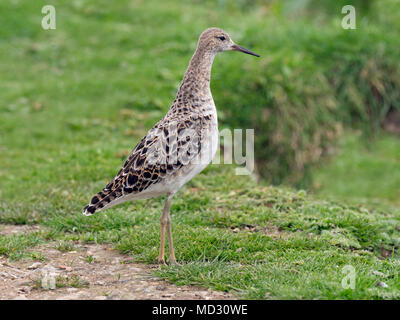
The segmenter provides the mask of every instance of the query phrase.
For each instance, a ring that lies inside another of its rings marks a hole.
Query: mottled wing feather
[[[167,176],[172,175],[176,172],[183,166],[189,163],[200,151],[201,143],[200,139],[201,135],[199,121],[202,122],[203,118],[190,116],[186,119],[170,120],[166,122],[165,118],[155,125],[140,141],[133,150],[118,173],[110,183],[101,191],[92,198],[90,204],[83,209],[84,214],[89,215],[111,204],[122,197],[129,195],[141,193],[152,185],[159,183]]]

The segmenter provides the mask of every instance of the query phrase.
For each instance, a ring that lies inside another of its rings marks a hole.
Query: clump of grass
[[[87,255],[84,260],[85,261],[89,263],[89,264],[97,262],[96,261],[96,259],[91,255]]]
[[[71,240],[58,240],[56,244],[56,249],[62,252],[67,252],[76,250],[76,248],[73,241]]]
[[[40,232],[31,232],[33,233],[24,234],[0,235],[0,255],[4,255],[12,260],[20,259],[26,257],[40,257],[31,253],[27,252],[27,249],[36,246],[42,242],[42,238]]]
[[[17,203],[11,208],[7,206],[7,208],[3,202],[0,205],[0,223],[8,224],[23,225],[34,224],[38,223],[40,219],[38,213],[33,210],[29,210],[24,203]]]
[[[82,279],[77,275],[66,276],[60,275],[56,277],[56,287],[59,288],[69,287],[78,288],[84,288],[89,286],[88,282]]]
[[[47,259],[41,252],[31,251],[32,252],[28,252],[26,255],[33,260],[40,261],[46,261]]]

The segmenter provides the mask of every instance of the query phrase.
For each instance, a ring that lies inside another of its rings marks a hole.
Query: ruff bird
[[[168,238],[171,264],[177,264],[174,250],[170,214],[171,200],[175,193],[186,183],[202,171],[211,161],[217,150],[218,142],[218,126],[216,109],[210,89],[210,80],[212,63],[216,54],[225,51],[238,51],[259,57],[256,53],[234,43],[226,32],[218,28],[209,28],[200,35],[195,52],[191,59],[172,105],[166,115],[143,137],[130,154],[117,175],[98,193],[93,197],[88,205],[84,207],[83,214],[90,215],[116,205],[123,202],[166,195],[166,202],[160,218],[160,248],[158,258],[158,264],[165,264],[164,254],[165,232]]]

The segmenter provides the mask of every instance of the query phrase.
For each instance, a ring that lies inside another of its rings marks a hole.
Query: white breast
[[[187,166],[183,167],[179,171],[175,177],[173,182],[171,178],[170,192],[174,193],[181,187],[193,178],[203,170],[204,170],[214,157],[218,147],[219,139],[218,124],[216,110],[214,104],[210,108],[212,119],[210,126],[206,128],[202,131],[201,144],[201,150],[198,156],[193,159]]]

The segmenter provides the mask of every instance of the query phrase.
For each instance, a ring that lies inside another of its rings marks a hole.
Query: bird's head
[[[202,33],[199,38],[198,44],[198,48],[203,50],[207,50],[212,52],[215,54],[219,52],[226,51],[238,51],[259,57],[259,55],[249,50],[234,43],[230,37],[226,32],[221,29],[217,28],[209,28]]]

